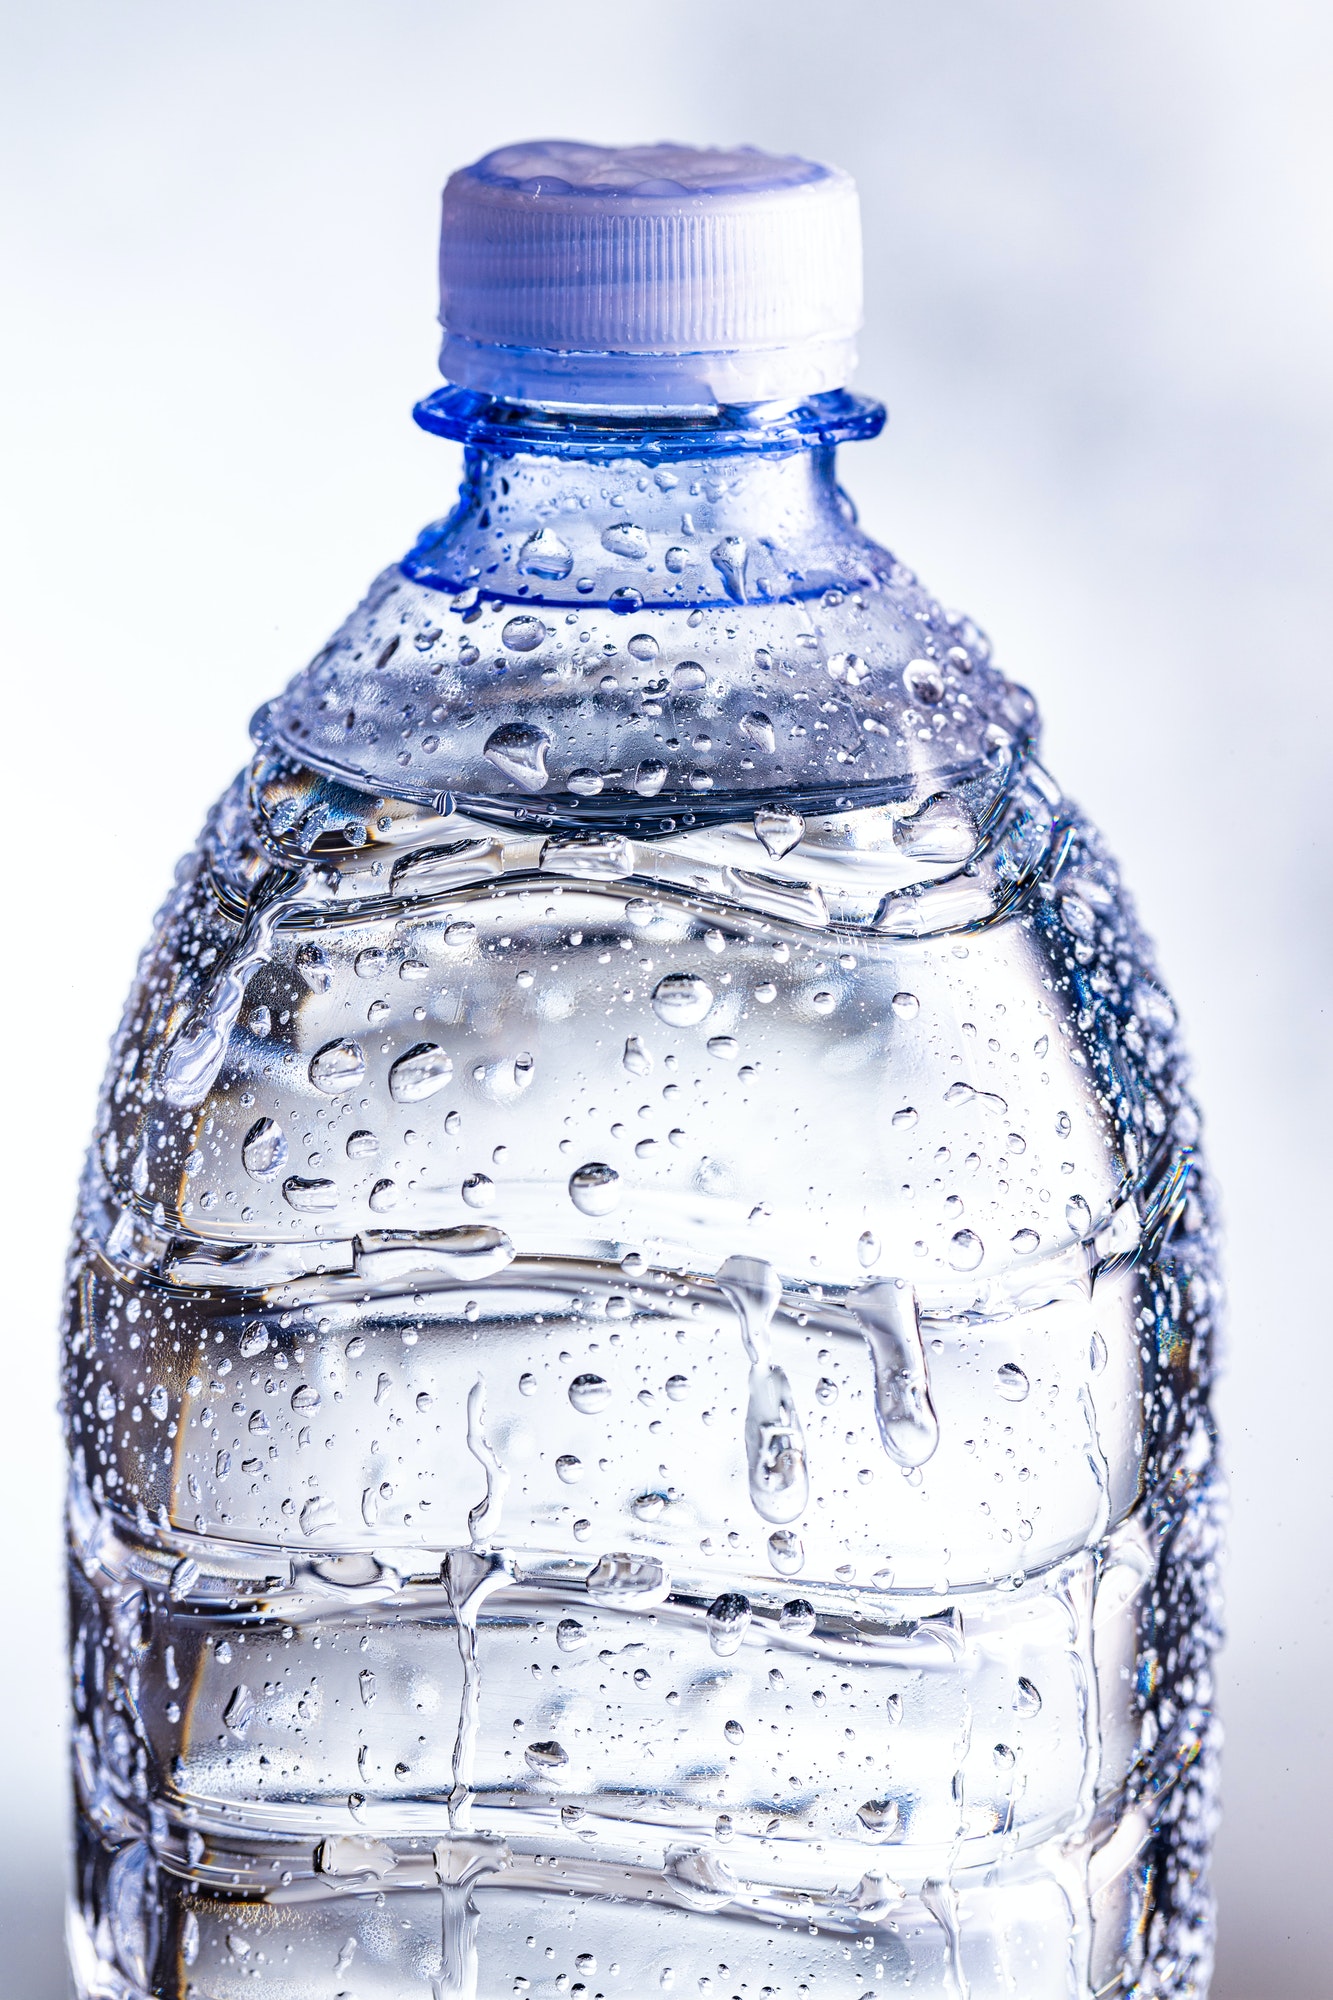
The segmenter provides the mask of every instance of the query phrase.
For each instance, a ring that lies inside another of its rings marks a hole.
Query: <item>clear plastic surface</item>
[[[1217,1297],[1207,1192],[1172,1006],[1104,846],[1036,760],[1033,703],[994,666],[985,638],[858,529],[815,418],[726,414],[701,438],[452,399],[440,421],[475,429],[461,498],[258,722],[255,759],[214,811],[163,908],[113,1051],[71,1259],[67,1377],[78,1858],[71,1936],[79,1993],[103,2000],[480,2000],[684,1996],[848,2000],[903,1989],[948,2000],[1202,1994],[1209,1968],[1217,1481],[1207,1398]]]

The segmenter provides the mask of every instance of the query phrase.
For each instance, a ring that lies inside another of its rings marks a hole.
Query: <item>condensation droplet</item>
[[[325,1045],[312,1056],[308,1071],[311,1084],[328,1095],[341,1095],[352,1089],[363,1079],[366,1067],[364,1053],[356,1042],[338,1039]]]
[[[612,1391],[605,1379],[594,1373],[582,1373],[571,1382],[568,1391],[568,1399],[575,1409],[586,1414],[594,1413],[604,1408],[611,1401]]]
[[[581,1166],[570,1176],[568,1187],[570,1197],[575,1207],[588,1216],[600,1217],[610,1213],[619,1203],[622,1191],[619,1174],[605,1162],[588,1162]]]
[[[673,1027],[694,1026],[707,1015],[713,1004],[713,991],[700,977],[690,973],[675,973],[667,975],[659,981],[652,995],[652,1005],[660,1020]]]
[[[281,1130],[274,1120],[264,1116],[254,1123],[246,1134],[242,1148],[242,1159],[245,1170],[256,1182],[274,1178],[285,1164],[288,1156],[287,1142]]]

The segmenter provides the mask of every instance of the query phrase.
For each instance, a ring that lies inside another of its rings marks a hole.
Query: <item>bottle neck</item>
[[[457,506],[447,520],[428,529],[403,565],[415,580],[456,593],[473,588],[496,597],[552,605],[608,605],[614,610],[769,601],[813,594],[850,581],[866,547],[856,530],[854,511],[835,481],[835,446],[848,437],[872,435],[882,426],[883,410],[841,392],[795,407],[690,413],[561,411],[492,401],[453,388],[419,406],[416,418],[428,429],[461,439],[465,446],[465,474]]]

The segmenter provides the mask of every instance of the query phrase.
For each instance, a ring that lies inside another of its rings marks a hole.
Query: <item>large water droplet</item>
[[[901,1280],[887,1279],[872,1284],[851,1295],[849,1302],[866,1340],[872,1359],[876,1415],[882,1442],[889,1455],[903,1466],[914,1467],[927,1462],[938,1444],[939,1427],[930,1398],[924,1350],[920,1332],[916,1295],[912,1287]]]
[[[584,1476],[585,1468],[581,1460],[575,1454],[562,1454],[555,1460],[555,1468],[558,1476],[564,1484],[573,1484],[580,1482]]]
[[[583,1413],[592,1414],[604,1408],[611,1401],[612,1391],[605,1379],[594,1373],[584,1373],[576,1377],[571,1383],[568,1390],[568,1399],[575,1409]]]
[[[878,1260],[881,1253],[880,1239],[874,1231],[867,1229],[858,1239],[857,1251],[859,1263],[865,1268],[871,1268]]]
[[[550,580],[559,580],[568,575],[573,563],[572,552],[562,538],[546,526],[529,535],[520,552],[519,565],[524,572]]]
[[[551,740],[545,731],[533,725],[511,722],[494,730],[484,745],[483,754],[508,776],[527,789],[535,791],[541,790],[548,782],[546,759]]]
[[[462,1184],[460,1191],[464,1202],[475,1209],[488,1208],[493,1205],[495,1198],[495,1187],[493,1181],[485,1174],[477,1173],[468,1177]]]
[[[390,1094],[397,1102],[414,1102],[430,1097],[450,1082],[453,1074],[453,1059],[437,1044],[423,1043],[415,1046],[394,1062],[389,1073]]]
[[[301,1213],[326,1213],[335,1210],[338,1204],[337,1190],[334,1181],[327,1179],[292,1176],[283,1183],[283,1196],[291,1207]]]
[[[1081,1239],[1090,1231],[1092,1217],[1089,1205],[1082,1197],[1074,1196],[1067,1201],[1065,1210],[1066,1220],[1071,1230]]]
[[[1033,1716],[1040,1712],[1042,1705],[1042,1698],[1034,1683],[1026,1677],[1019,1677],[1012,1705],[1015,1712],[1022,1716]]]
[[[703,979],[691,973],[675,973],[667,975],[659,981],[652,995],[652,1004],[655,1012],[664,1023],[674,1027],[692,1026],[703,1020],[713,1005],[713,992]]]
[[[1009,1362],[1000,1366],[997,1372],[997,1384],[1000,1394],[1005,1400],[1016,1403],[1024,1400],[1029,1393],[1030,1387],[1029,1379],[1024,1370],[1015,1363]]]
[[[317,1088],[330,1095],[340,1095],[354,1088],[364,1077],[366,1064],[363,1052],[357,1043],[347,1040],[338,1040],[327,1044],[315,1053],[309,1065],[310,1082]]]
[[[641,797],[654,797],[662,790],[668,775],[668,767],[662,761],[655,759],[645,759],[638,765],[633,782],[634,791]]]
[[[781,1575],[793,1575],[800,1571],[804,1563],[804,1549],[800,1537],[790,1530],[775,1530],[768,1538],[768,1552],[771,1565]]]
[[[529,1744],[525,1751],[525,1760],[532,1771],[539,1774],[562,1768],[568,1763],[567,1753],[557,1741],[545,1740]]]
[[[912,700],[927,706],[937,705],[942,699],[945,691],[945,679],[940,665],[936,662],[924,659],[915,659],[908,664],[903,673],[904,686]]]
[[[816,1623],[816,1615],[812,1605],[807,1600],[795,1598],[782,1605],[778,1622],[782,1631],[795,1636],[804,1636],[813,1631]]]
[[[261,1181],[273,1178],[285,1164],[289,1153],[284,1134],[273,1119],[264,1117],[254,1123],[247,1133],[242,1146],[242,1159],[245,1170],[254,1180]]]
[[[556,1632],[557,1646],[566,1653],[579,1650],[588,1644],[590,1635],[586,1629],[577,1619],[566,1617],[559,1621]]]
[[[637,1035],[631,1035],[626,1039],[622,1059],[624,1068],[630,1073],[636,1075],[647,1075],[653,1068],[653,1057]]]
[[[902,854],[913,860],[929,863],[963,862],[968,859],[976,845],[976,833],[971,820],[959,801],[944,795],[929,800],[913,815],[896,821],[893,830],[894,844]]]
[[[720,1596],[710,1605],[706,1614],[706,1624],[710,1645],[714,1653],[723,1657],[731,1655],[739,1650],[751,1621],[752,1614],[749,1600],[743,1595],[728,1593]]]
[[[648,536],[642,528],[629,522],[619,522],[607,527],[601,534],[601,544],[608,553],[622,560],[639,561],[645,559],[649,551]]]
[[[984,1256],[984,1244],[978,1235],[970,1229],[962,1229],[952,1235],[949,1250],[949,1262],[953,1269],[962,1272],[973,1270],[980,1264]]]
[[[540,645],[545,636],[545,627],[539,619],[526,615],[511,617],[503,627],[500,634],[503,645],[510,650],[525,652],[533,650]]]
[[[746,739],[770,754],[776,750],[776,738],[774,726],[770,718],[761,711],[753,711],[742,716],[739,725],[739,733]]]
[[[802,815],[784,808],[768,806],[758,808],[753,815],[753,823],[756,835],[768,854],[774,858],[781,858],[793,849],[802,839],[805,829],[805,822]]]
[[[580,1212],[589,1216],[598,1217],[608,1214],[618,1206],[622,1192],[619,1174],[604,1162],[588,1162],[577,1169],[570,1177],[568,1188],[571,1200]]]
[[[899,1819],[899,1809],[896,1801],[884,1799],[866,1801],[858,1808],[857,1816],[864,1828],[875,1838],[887,1839],[897,1830]]]
[[[587,1577],[586,1586],[589,1595],[595,1601],[611,1605],[661,1602],[669,1593],[670,1580],[656,1557],[637,1557],[620,1551],[602,1556]]]

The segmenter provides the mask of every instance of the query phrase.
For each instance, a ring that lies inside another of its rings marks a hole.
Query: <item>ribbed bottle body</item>
[[[789,606],[688,604],[629,620],[578,608],[576,725],[604,735],[607,695],[635,688],[634,757],[576,766],[561,796],[598,802],[599,819],[435,795],[406,763],[401,790],[302,763],[295,699],[314,737],[338,703],[326,658],[281,717],[181,871],[132,995],[90,1159],[70,1279],[71,1625],[79,1830],[75,1971],[83,1993],[199,2000],[387,2000],[404,1994],[1195,1994],[1207,1978],[1216,1479],[1206,1401],[1216,1299],[1208,1209],[1173,1015],[1116,873],[1088,826],[1035,761],[1024,707],[1002,689],[1007,729],[965,700],[985,670],[969,634],[920,622],[895,673],[899,712],[929,733],[957,700],[958,766],[895,797],[767,781],[755,804],[638,818],[669,783],[634,782],[659,745],[707,765],[710,729],[763,756],[782,743],[779,702],[733,696],[716,661],[780,673]],[[444,648],[478,667],[555,644],[550,614],[394,576],[354,628],[356,659],[426,673]],[[559,726],[529,706],[477,733],[499,769],[557,771]],[[854,650],[798,607],[827,686],[880,673],[873,632]]]

